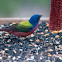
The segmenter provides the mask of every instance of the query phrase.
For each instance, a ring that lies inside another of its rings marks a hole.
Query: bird
[[[7,27],[1,28],[0,31],[5,31],[16,36],[26,37],[27,36],[31,34],[38,28],[38,24],[40,19],[42,15],[34,14],[36,15],[30,16],[32,17],[28,20],[17,23],[10,25]]]

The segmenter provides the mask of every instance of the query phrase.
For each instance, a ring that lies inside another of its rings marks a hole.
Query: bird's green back
[[[31,30],[33,26],[29,21],[24,21],[22,22],[21,22],[15,27],[19,30],[25,32],[27,32]]]

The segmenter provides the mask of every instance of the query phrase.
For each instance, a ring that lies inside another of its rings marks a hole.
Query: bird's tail
[[[0,31],[9,31],[5,28],[0,28]]]

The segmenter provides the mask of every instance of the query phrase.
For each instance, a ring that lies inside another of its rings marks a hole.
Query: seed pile
[[[27,38],[23,37],[19,38],[18,37],[13,35],[6,32],[0,32],[0,62],[62,62],[62,31],[61,29],[58,33],[56,32],[49,32],[48,25],[49,27],[49,24],[45,22],[41,22],[39,25],[39,26],[36,31],[32,34],[26,37]],[[10,22],[7,26],[6,24],[0,26],[0,28],[7,27],[8,27],[9,24],[11,24]]]

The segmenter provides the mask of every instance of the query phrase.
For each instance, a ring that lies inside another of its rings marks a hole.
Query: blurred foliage
[[[32,5],[37,6],[41,7],[41,6],[45,7],[49,7],[50,1],[51,0],[0,0],[0,17],[10,17],[16,9],[16,12],[18,8],[22,9],[22,7],[26,6],[24,5],[30,6],[34,6]]]

